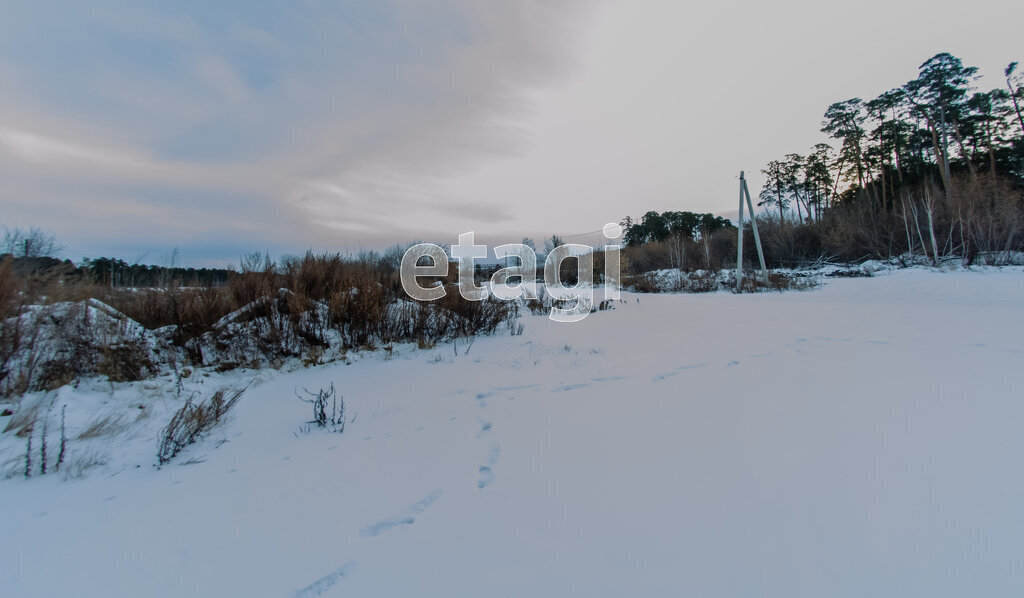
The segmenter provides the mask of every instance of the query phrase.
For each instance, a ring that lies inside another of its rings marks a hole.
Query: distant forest
[[[980,72],[949,53],[940,53],[920,65],[917,78],[867,101],[859,97],[837,102],[826,108],[821,128],[835,143],[818,143],[807,154],[789,153],[762,169],[766,181],[758,205],[769,209],[759,217],[759,227],[770,266],[781,267],[833,260],[889,259],[1005,263],[1023,249],[1022,218],[1024,179],[1024,79],[1013,61],[1001,73],[1005,86],[986,91],[975,88]],[[714,236],[716,227],[666,227],[665,215],[649,211],[638,223],[626,218],[627,242],[646,267],[713,267],[724,263],[730,248],[726,238],[714,243],[720,252],[712,257],[707,240],[701,245],[702,232]],[[680,258],[678,246],[689,247],[690,259]],[[639,249],[652,243],[665,245]],[[650,230],[664,231],[652,237]]]
[[[25,257],[20,255],[0,254],[0,263],[11,256],[15,275],[23,276],[44,275],[68,281],[80,281],[110,287],[166,287],[173,283],[186,286],[204,287],[222,285],[235,270],[183,267],[168,267],[151,265],[131,264],[117,258],[107,258],[85,259],[76,265],[68,259],[62,260],[49,256]]]

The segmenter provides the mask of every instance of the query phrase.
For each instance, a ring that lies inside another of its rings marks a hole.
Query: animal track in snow
[[[488,453],[483,464],[478,468],[477,488],[481,490],[490,485],[496,479],[492,467],[496,464],[500,454],[500,445],[494,444]]]
[[[355,562],[350,562],[335,570],[306,587],[293,593],[293,598],[313,598],[321,595],[332,587],[343,577],[349,574],[354,566]]]
[[[553,389],[552,392],[565,392],[577,389],[586,387],[590,385],[589,383],[581,383],[577,384],[572,384],[560,386]]]
[[[620,381],[629,379],[629,376],[612,376],[608,377],[604,377],[592,378],[592,381],[597,382]]]
[[[525,385],[502,387],[498,387],[492,390],[499,392],[508,391],[524,390],[534,388],[541,386],[538,384],[529,384]],[[493,392],[488,394],[494,394]]]
[[[387,519],[365,527],[360,532],[360,536],[365,537],[375,537],[396,527],[406,525],[412,525],[415,521],[415,516],[423,512],[437,500],[441,495],[441,490],[435,490],[424,498],[411,505],[399,514]]]
[[[478,474],[477,487],[482,490],[491,484],[495,478],[493,471],[491,467],[482,465],[479,469]]]

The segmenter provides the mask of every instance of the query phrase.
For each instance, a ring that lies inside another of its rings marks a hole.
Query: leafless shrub
[[[0,252],[24,258],[53,257],[63,250],[63,246],[57,243],[55,236],[40,228],[34,226],[26,230],[19,228],[9,229],[5,228],[3,237],[0,241]]]
[[[965,263],[971,263],[977,258],[990,265],[1008,263],[1014,249],[1020,246],[1024,226],[1024,197],[1020,191],[1015,189],[1009,181],[985,174],[976,177],[959,179],[952,190],[951,211],[954,215],[962,236],[961,243],[966,246]]]
[[[141,380],[147,377],[157,369],[150,357],[149,348],[139,341],[129,341],[111,346],[101,346],[99,349],[100,357],[96,372],[105,376],[112,382],[124,382]]]
[[[364,272],[350,279],[347,283],[353,285],[335,289],[328,300],[330,323],[341,335],[346,347],[353,348],[365,345],[373,338],[388,341],[394,336],[387,326],[392,300],[387,289],[368,272]]]
[[[60,423],[61,429],[58,458],[53,470],[58,472],[65,459],[67,444],[67,440],[65,423],[66,415],[66,405],[63,405],[61,411],[61,418]]]
[[[664,242],[652,241],[641,245],[625,247],[623,251],[623,256],[628,262],[628,268],[623,268],[623,273],[636,275],[652,271],[670,268],[672,264],[668,245]]]
[[[370,268],[370,264],[357,264],[344,259],[340,254],[316,254],[308,252],[301,257],[289,256],[282,259],[282,285],[299,295],[315,301],[325,301],[338,290],[351,288],[356,279],[365,278]]]
[[[307,423],[316,425],[321,428],[327,428],[336,433],[343,433],[346,421],[344,398],[336,396],[334,384],[332,382],[327,389],[320,389],[316,394],[303,387],[304,397],[296,392],[296,396],[302,401],[311,405],[313,413],[313,420]]]
[[[303,359],[303,365],[306,367],[314,366],[322,364],[322,362],[324,355],[324,348],[319,345],[314,345],[309,347],[308,351]]]
[[[49,442],[50,422],[53,405],[52,398],[42,418],[41,426],[38,418],[40,402],[25,411],[25,415],[32,419],[22,424],[16,435],[25,435],[26,445],[23,461],[23,476],[29,478],[38,470],[38,475],[45,475],[50,471],[58,472],[65,459],[67,441],[65,423],[65,412],[66,406],[61,408],[60,427],[59,450],[56,461],[51,469],[50,465]],[[39,428],[38,461],[34,460],[34,431]]]
[[[235,309],[231,301],[229,292],[219,288],[182,289],[174,285],[165,289],[120,290],[104,293],[102,300],[146,328],[151,330],[168,326],[175,327],[174,342],[179,345],[212,329],[220,319]]]
[[[550,304],[546,304],[542,299],[528,299],[525,304],[532,315],[541,315],[549,312],[550,308]]]
[[[743,277],[742,292],[795,291],[811,290],[820,286],[819,278],[813,276],[800,276],[770,271],[766,280],[760,273]],[[724,283],[735,289],[735,281]]]
[[[40,437],[40,474],[44,476],[47,472],[48,459],[47,450],[47,440],[49,417],[50,408],[52,408],[52,402],[44,417]]]
[[[687,290],[692,293],[704,293],[717,291],[720,287],[720,282],[715,273],[708,271],[701,271],[703,272],[692,273],[688,278]]]
[[[30,427],[26,440],[25,464],[24,469],[24,478],[31,478],[33,468],[32,455],[33,450],[32,447],[32,431]]]
[[[625,287],[639,293],[659,293],[677,291],[682,290],[682,285],[678,283],[683,274],[677,271],[671,276],[666,278],[661,276],[655,272],[650,272],[628,275],[624,278],[623,282]]]
[[[631,289],[636,292],[641,293],[659,293],[665,291],[655,274],[650,272],[646,273],[627,275],[623,280],[624,286]]]
[[[190,396],[185,403],[173,416],[161,433],[161,441],[157,453],[158,463],[162,465],[170,461],[182,450],[219,423],[227,412],[238,402],[245,390],[225,391],[224,389],[216,391],[208,400],[195,404]]]
[[[0,258],[0,394],[9,394],[2,391],[12,386],[11,373],[9,369],[9,365],[16,354],[21,350],[26,337],[22,318],[18,317],[26,300],[19,287],[19,283],[14,274],[12,257]]]

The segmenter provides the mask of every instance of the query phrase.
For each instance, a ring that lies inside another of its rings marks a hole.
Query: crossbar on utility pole
[[[744,172],[740,171],[739,205],[738,233],[737,254],[736,281],[736,292],[742,292],[743,264],[743,232],[744,200],[749,211],[755,243],[761,269],[765,282],[768,280],[768,274],[761,244],[752,202],[746,182]]]

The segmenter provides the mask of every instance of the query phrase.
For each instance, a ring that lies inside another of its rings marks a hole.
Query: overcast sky
[[[945,50],[985,72],[982,87],[1002,86],[1001,71],[1012,60],[1024,61],[1024,2],[992,1],[747,2],[474,0],[362,0],[326,2],[34,2],[0,1],[0,225],[47,227],[67,246],[66,257],[110,255],[160,264],[177,247],[184,263],[224,266],[248,251],[357,250],[416,240],[454,243],[459,233],[473,230],[489,244],[599,230],[603,224],[650,210],[735,211],[737,172],[751,172],[751,193],[757,195],[765,162],[821,142],[820,119],[829,103],[857,96],[869,99],[914,77],[921,62]],[[599,234],[572,239],[597,242]]]

